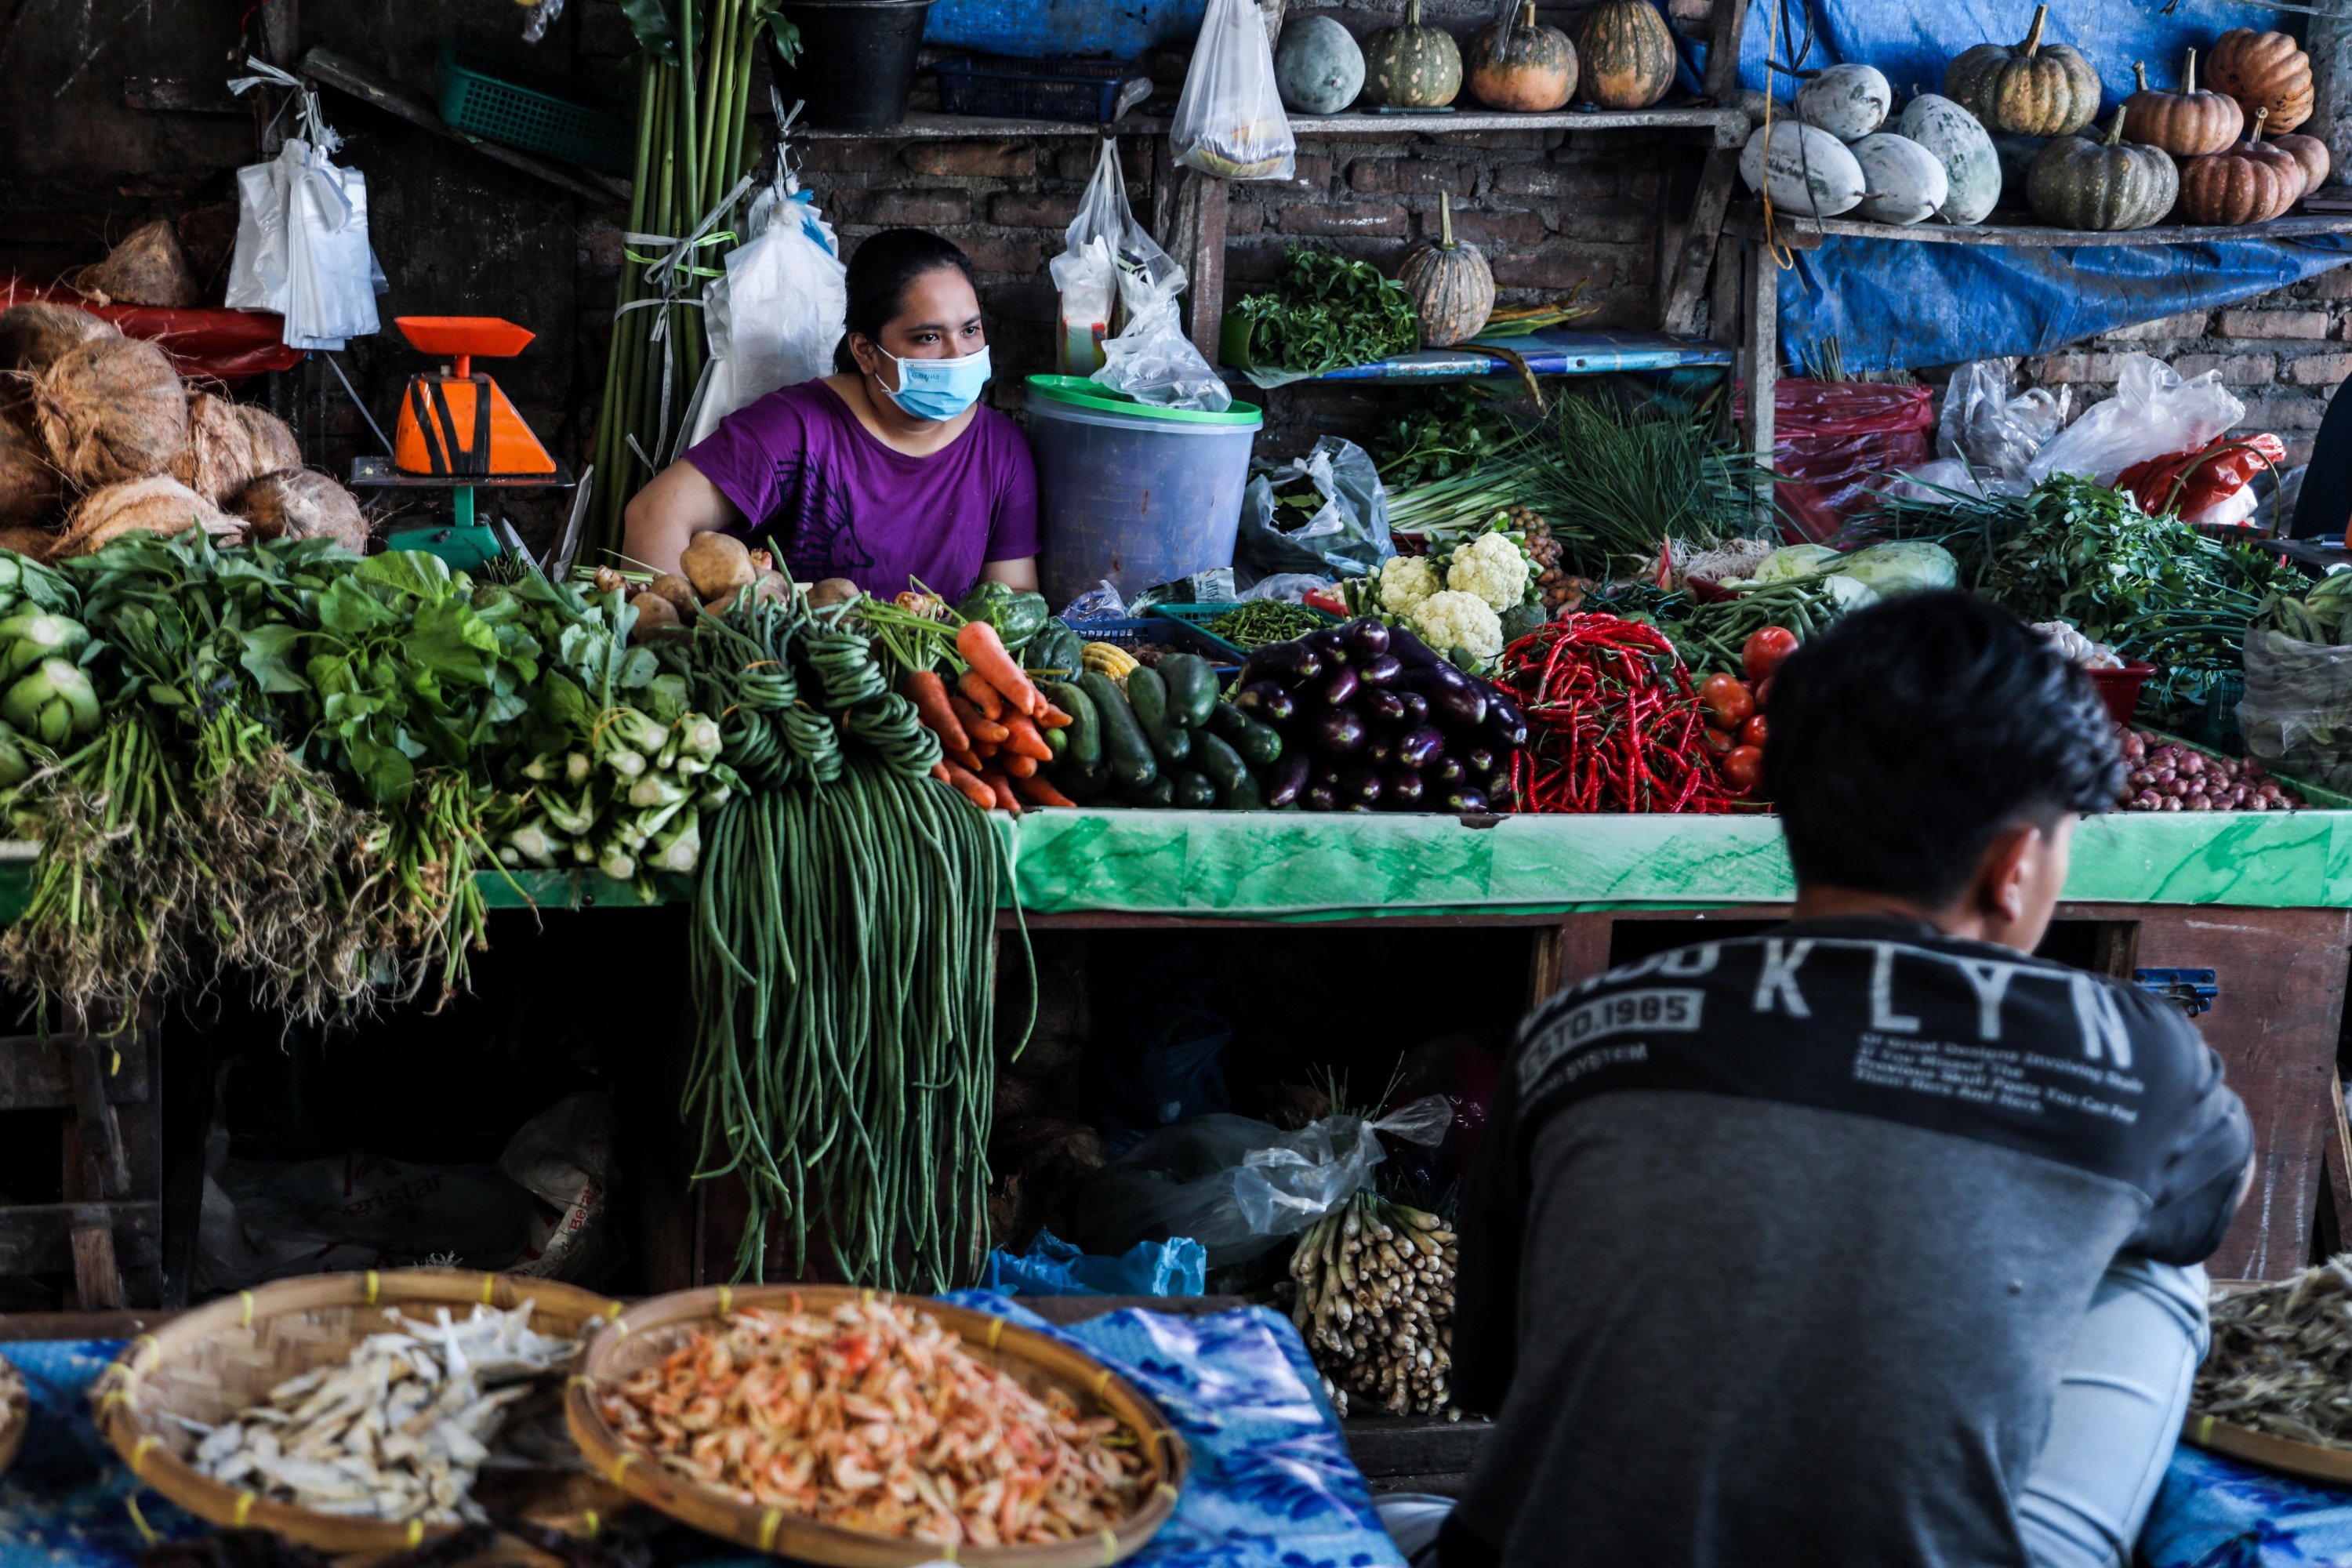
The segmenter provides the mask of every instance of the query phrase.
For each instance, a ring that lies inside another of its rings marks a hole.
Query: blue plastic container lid
[[[1098,413],[1110,414],[1139,421],[1153,421],[1255,428],[1263,425],[1262,408],[1238,400],[1225,412],[1178,409],[1148,404],[1083,377],[1054,374],[1033,374],[1025,378],[1030,396]]]

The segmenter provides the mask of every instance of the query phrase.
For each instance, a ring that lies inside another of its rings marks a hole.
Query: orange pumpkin
[[[2236,100],[2249,118],[2259,109],[2269,110],[2269,126],[2274,134],[2293,131],[2309,118],[2315,101],[2311,59],[2290,35],[2238,28],[2223,33],[2208,57],[2208,84]]]
[[[2260,142],[2264,111],[2257,110],[2255,129],[2249,140],[2228,150],[2190,159],[2182,166],[2177,211],[2184,221],[2194,225],[2233,226],[2266,221],[2283,214],[2303,194],[2304,170],[2292,155]]]
[[[2288,153],[2302,165],[2305,175],[2305,195],[2311,194],[2326,182],[2331,168],[2331,155],[2326,143],[2317,138],[2299,132],[2273,137],[2268,144]]]
[[[2199,89],[2196,83],[2196,50],[2188,50],[2178,91],[2148,88],[2144,65],[2136,61],[2133,68],[2139,89],[2126,100],[2131,139],[2185,158],[2221,152],[2239,137],[2243,126],[2243,113],[2235,100],[2222,93]]]

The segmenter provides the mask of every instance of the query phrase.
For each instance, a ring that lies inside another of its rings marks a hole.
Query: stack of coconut
[[[87,554],[131,531],[172,534],[197,526],[223,542],[325,535],[359,552],[367,545],[367,525],[355,498],[328,475],[305,468],[290,428],[271,415],[183,384],[165,353],[152,342],[125,337],[97,316],[69,306],[31,301],[0,312],[0,547],[44,561]]]

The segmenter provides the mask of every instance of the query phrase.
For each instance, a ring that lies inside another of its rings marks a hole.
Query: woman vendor
[[[846,265],[845,332],[835,351],[836,374],[771,393],[733,414],[635,496],[625,510],[625,554],[646,566],[674,574],[694,533],[720,529],[759,546],[771,542],[799,583],[840,576],[885,599],[908,588],[912,578],[953,603],[982,580],[1031,592],[1036,588],[1037,503],[1034,470],[1026,441],[1012,419],[977,401],[992,372],[988,344],[968,259],[953,243],[926,231],[899,227],[866,238]]]

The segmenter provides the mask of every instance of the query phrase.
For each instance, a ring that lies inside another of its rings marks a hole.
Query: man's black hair
[[[2065,814],[2102,811],[2114,804],[2124,773],[2114,726],[2086,675],[2004,609],[1960,592],[1912,593],[1849,616],[1792,654],[1771,679],[1765,770],[1799,882],[1885,893],[1942,909],[1964,892],[1984,851],[2003,829],[2025,821],[2046,828]]]
[[[883,230],[864,240],[851,256],[846,267],[845,331],[835,347],[835,371],[853,374],[858,367],[849,347],[850,334],[861,334],[877,342],[885,326],[902,312],[906,293],[916,279],[936,270],[954,268],[977,286],[969,258],[954,243],[931,231],[904,227]]]

